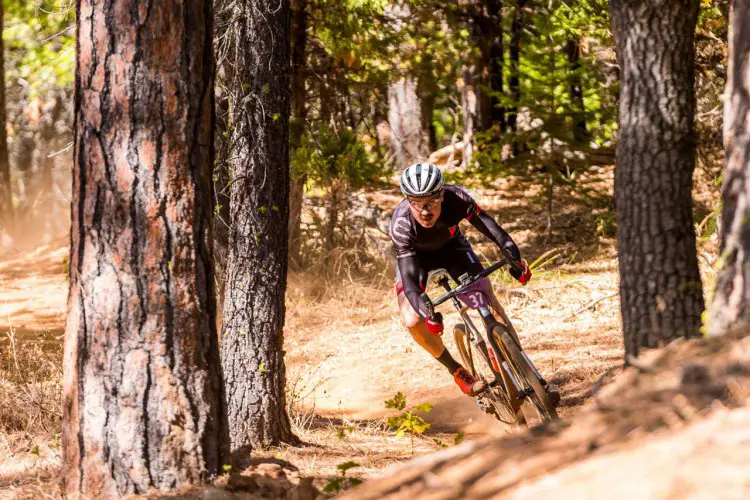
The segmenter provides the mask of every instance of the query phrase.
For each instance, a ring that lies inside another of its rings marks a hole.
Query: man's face
[[[430,228],[435,225],[440,215],[444,193],[442,190],[439,194],[431,197],[417,198],[407,197],[412,214],[419,224],[426,228]]]

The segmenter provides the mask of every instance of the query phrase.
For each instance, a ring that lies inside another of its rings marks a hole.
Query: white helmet
[[[432,164],[424,163],[416,163],[405,170],[401,177],[400,185],[402,193],[406,196],[415,197],[426,197],[434,195],[440,192],[444,185],[444,180],[443,175],[439,168]]]

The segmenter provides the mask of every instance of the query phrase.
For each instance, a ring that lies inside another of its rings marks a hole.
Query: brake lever
[[[429,297],[426,293],[422,293],[421,296],[422,299],[426,305],[429,315],[430,319],[434,319],[434,307]]]

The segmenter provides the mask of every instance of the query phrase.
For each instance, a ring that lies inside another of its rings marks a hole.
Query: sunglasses
[[[429,199],[420,198],[414,199],[407,198],[410,205],[414,208],[418,210],[433,211],[439,207],[441,202],[439,195],[438,197]]]

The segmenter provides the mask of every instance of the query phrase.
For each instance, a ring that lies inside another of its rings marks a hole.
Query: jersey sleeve
[[[492,241],[499,247],[507,251],[517,260],[521,259],[520,251],[515,243],[510,236],[490,215],[483,211],[471,196],[463,190],[456,188],[455,192],[460,202],[461,211],[466,214],[465,217],[467,221],[485,236]]]
[[[390,230],[390,234],[396,253],[396,257],[400,260],[406,257],[412,257],[416,255],[415,247],[416,235],[412,225],[407,217],[397,211],[393,217]]]

